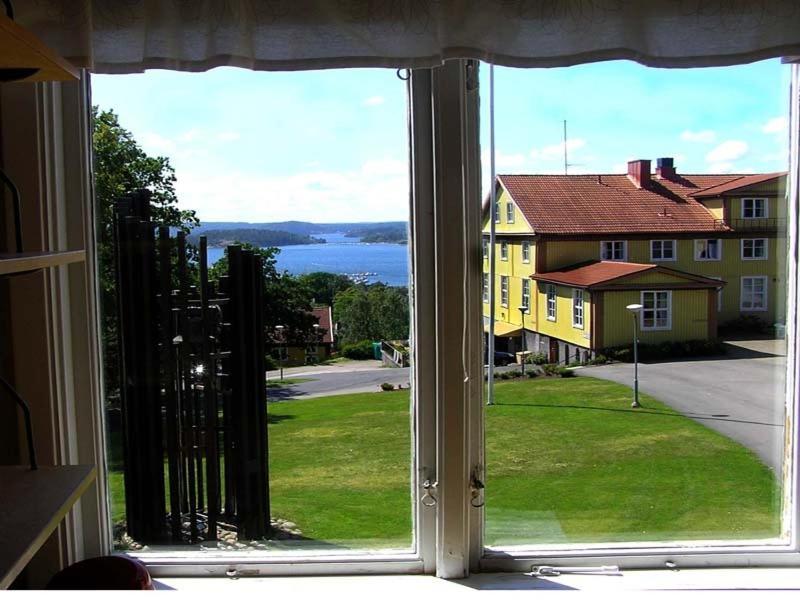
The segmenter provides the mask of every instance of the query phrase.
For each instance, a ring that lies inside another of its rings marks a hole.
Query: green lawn
[[[517,543],[582,542],[676,539],[772,537],[779,532],[779,490],[773,474],[750,451],[644,395],[644,409],[630,410],[630,389],[614,383],[584,377],[497,382],[495,406],[487,408],[486,542],[490,545]],[[411,543],[411,499],[409,488],[411,446],[408,392],[368,393],[270,404],[270,470],[272,514],[295,522],[306,537],[340,546],[367,547],[405,547]],[[121,474],[111,473],[114,503],[121,501]]]

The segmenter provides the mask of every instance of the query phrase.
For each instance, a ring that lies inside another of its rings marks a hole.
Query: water
[[[346,237],[341,233],[314,235],[327,240],[325,244],[282,246],[277,257],[276,268],[280,271],[285,270],[295,275],[319,271],[344,274],[376,273],[366,277],[368,283],[382,282],[394,286],[408,286],[408,245],[381,243],[360,243],[357,238]],[[208,248],[208,264],[212,264],[223,256],[224,248]]]

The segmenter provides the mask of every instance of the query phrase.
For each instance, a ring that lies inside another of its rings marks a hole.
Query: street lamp
[[[638,342],[639,316],[644,306],[640,304],[631,304],[626,306],[626,309],[630,311],[633,315],[634,327],[633,349],[634,357],[634,398],[631,405],[633,408],[637,408],[641,406],[639,402],[638,371]]]
[[[524,316],[528,306],[522,305],[517,308],[521,312],[522,329],[521,333],[522,339],[522,354],[521,373],[524,378],[525,372],[526,350],[526,340],[525,331]]]
[[[279,358],[280,372],[280,380],[282,381],[284,377],[283,370],[284,370],[285,350],[285,344],[284,325],[276,325],[275,329],[281,345],[279,346],[280,352]]]
[[[314,351],[312,361],[315,365],[319,359],[319,332],[320,326],[318,323],[314,323],[313,326]]]

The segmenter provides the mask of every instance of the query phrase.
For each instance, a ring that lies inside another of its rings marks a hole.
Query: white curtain
[[[342,67],[430,67],[450,58],[477,58],[500,65],[524,67],[559,66],[609,59],[631,59],[651,66],[674,67],[726,65],[800,53],[800,0],[120,0],[16,0],[17,19],[75,64],[103,73],[129,73],[155,67],[197,72],[226,64],[260,70],[290,70]]]

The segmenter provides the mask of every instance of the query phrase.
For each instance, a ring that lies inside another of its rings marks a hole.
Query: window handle
[[[434,495],[437,487],[438,487],[438,482],[429,478],[423,482],[422,486],[425,491],[420,500],[421,504],[427,507],[432,507],[436,505],[438,501],[437,497]]]

